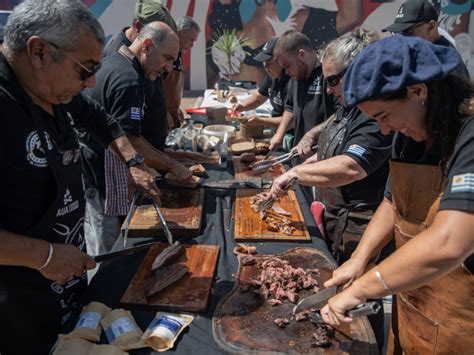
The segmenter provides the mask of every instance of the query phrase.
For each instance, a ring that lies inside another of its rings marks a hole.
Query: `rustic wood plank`
[[[240,181],[244,181],[250,178],[260,177],[273,178],[273,179],[281,175],[285,172],[285,168],[282,164],[278,164],[271,168],[272,169],[262,174],[254,175],[248,167],[248,164],[245,164],[240,161],[240,156],[233,156],[232,159],[234,170],[234,178]],[[263,160],[263,156],[257,156],[256,162],[257,161]]]
[[[175,312],[181,311],[198,312],[202,312],[206,311],[217,263],[219,252],[219,246],[207,245],[184,245],[185,251],[177,261],[178,264],[188,267],[189,271],[184,277],[155,295],[149,298],[146,297],[145,292],[146,285],[154,280],[154,276],[151,271],[151,267],[155,258],[169,245],[164,243],[160,243],[151,247],[133,278],[121,300],[121,303],[130,307],[151,310],[165,310]]]
[[[294,305],[286,300],[282,305],[272,307],[267,300],[254,296],[252,291],[243,292],[240,288],[240,282],[249,282],[256,279],[261,271],[257,265],[241,266],[239,257],[239,269],[236,282],[232,291],[221,300],[215,310],[213,318],[213,336],[220,348],[227,353],[296,354],[300,353],[321,354],[377,354],[377,348],[374,334],[366,317],[356,317],[352,323],[338,326],[336,330],[336,334],[331,346],[327,348],[316,347],[312,335],[316,328],[309,320],[300,322],[292,321],[283,330],[272,322],[277,318],[291,318]],[[336,268],[336,264],[328,259],[322,252],[313,248],[295,248],[278,255],[256,255],[257,263],[276,257],[289,261],[291,266],[295,268],[317,268],[321,271],[319,279],[322,284],[332,275],[332,270]],[[298,293],[301,298],[309,295],[310,291],[303,290]]]
[[[269,231],[265,222],[260,219],[259,213],[255,212],[250,206],[250,197],[262,192],[264,190],[248,189],[240,189],[236,191],[235,214],[234,239],[237,241],[255,242],[260,241],[279,241],[310,242],[311,238],[307,229],[305,221],[294,191],[289,190],[287,195],[282,197],[275,205],[280,207],[291,213],[291,218],[296,229],[291,236],[281,233]]]
[[[204,189],[186,189],[160,189],[162,204],[161,210],[173,236],[178,237],[191,237],[199,235],[201,227],[202,221],[204,198]],[[143,205],[137,207],[131,219],[128,237],[154,236],[164,236],[163,227],[153,205]],[[125,221],[122,227],[122,234],[125,227]]]

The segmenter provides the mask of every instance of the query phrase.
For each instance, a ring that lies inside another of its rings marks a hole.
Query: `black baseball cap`
[[[260,62],[264,62],[273,58],[273,50],[278,38],[279,37],[272,37],[271,39],[266,42],[259,54],[256,55],[253,59],[256,61]]]
[[[401,32],[406,30],[418,23],[428,22],[432,20],[437,21],[438,19],[438,13],[434,6],[428,1],[424,0],[406,0],[400,7],[393,24],[383,29],[382,32],[390,31],[391,32]]]

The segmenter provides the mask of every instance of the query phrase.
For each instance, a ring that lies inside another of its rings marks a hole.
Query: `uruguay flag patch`
[[[141,118],[141,109],[138,107],[132,107],[131,110],[130,118],[134,120],[140,120]]]
[[[356,144],[352,144],[354,145],[350,145],[347,151],[347,153],[350,153],[360,157],[362,157],[366,151],[366,149]]]
[[[464,173],[466,174],[455,175],[453,178],[451,187],[451,191],[452,193],[461,192],[469,192],[474,193],[474,173]]]

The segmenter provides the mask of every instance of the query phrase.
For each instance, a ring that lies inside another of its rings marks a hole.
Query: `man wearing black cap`
[[[264,68],[267,74],[262,81],[259,86],[258,92],[255,93],[242,104],[238,103],[233,107],[234,111],[248,111],[256,108],[262,104],[269,98],[272,106],[272,117],[263,117],[259,116],[251,117],[247,123],[248,125],[278,127],[284,111],[284,105],[287,95],[288,84],[290,77],[283,72],[283,69],[273,57],[273,50],[278,37],[273,37],[264,45],[260,53],[256,55],[253,59],[259,62],[263,62]]]
[[[438,17],[439,15],[435,7],[428,0],[406,0],[400,7],[393,24],[383,29],[382,32],[385,32],[389,31],[395,34],[399,34],[405,36],[419,37],[428,41],[434,44],[454,48],[451,42],[439,33],[438,28]],[[456,70],[459,75],[469,79],[469,74],[464,63],[461,63],[458,69]]]

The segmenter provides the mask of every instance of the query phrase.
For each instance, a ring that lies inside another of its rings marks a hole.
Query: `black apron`
[[[380,202],[374,203],[363,203],[351,204],[345,199],[340,187],[316,188],[316,199],[325,205],[324,222],[325,230],[331,252],[339,264],[348,259],[357,246],[359,241],[375,210],[378,206]],[[337,148],[344,142],[346,135],[346,130],[348,122],[352,116],[352,110],[357,110],[357,108],[348,111],[341,107],[330,119],[331,120],[321,134],[318,140],[318,161],[324,160],[335,156]]]
[[[68,320],[81,292],[87,285],[87,276],[85,272],[81,278],[71,278],[63,286],[44,277],[39,271],[24,267],[0,266],[0,280],[3,290],[0,302],[0,351],[1,355],[14,354],[47,354],[54,343],[62,325]],[[82,180],[82,170],[78,144],[76,139],[77,148],[62,152],[52,144],[38,109],[32,103],[28,96],[26,100],[28,104],[27,111],[35,126],[49,165],[57,185],[56,198],[37,222],[21,234],[53,243],[72,244],[85,253],[86,245],[83,229],[85,208],[84,191]],[[63,112],[69,119],[63,119],[68,129],[73,130],[73,121],[68,113]],[[61,105],[58,110],[65,110]]]

